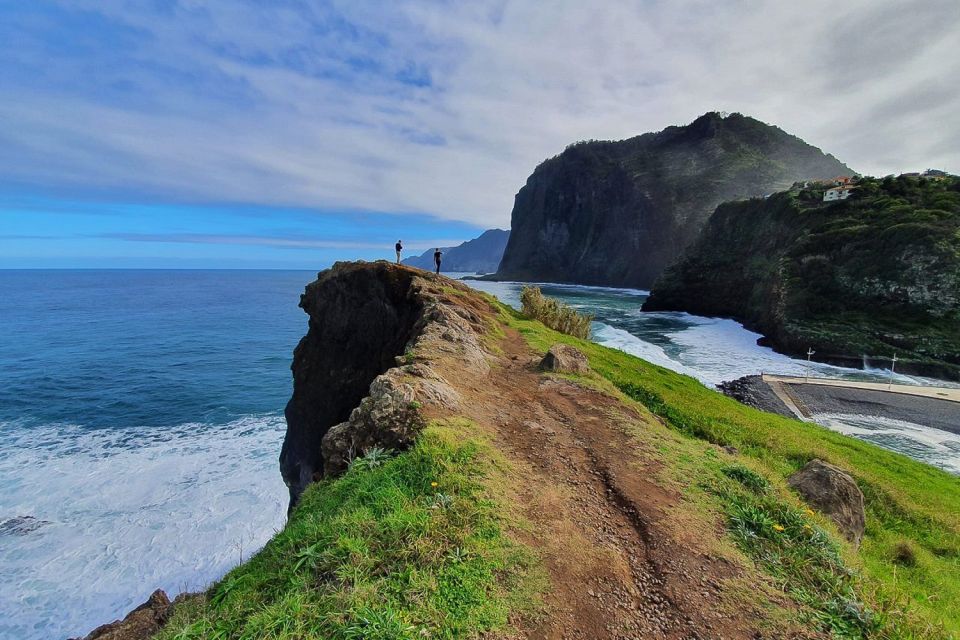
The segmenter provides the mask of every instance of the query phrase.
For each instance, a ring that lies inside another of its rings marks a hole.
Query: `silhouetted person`
[[[401,255],[403,247],[402,246],[402,241],[398,240],[395,246],[396,254],[396,260],[397,264],[401,264]]]
[[[442,252],[441,252],[440,248],[436,248],[434,255],[434,259],[436,267],[436,273],[438,274],[440,273]]]

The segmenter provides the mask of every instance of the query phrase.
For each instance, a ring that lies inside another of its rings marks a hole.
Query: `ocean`
[[[307,328],[307,318],[297,306],[301,291],[316,273],[301,271],[109,271],[0,271],[0,638],[34,640],[82,635],[144,601],[155,587],[174,594],[204,587],[257,550],[283,524],[287,498],[277,461],[285,427],[282,412],[291,391],[291,352]],[[711,383],[753,373],[803,373],[806,364],[756,345],[757,336],[733,321],[672,313],[643,314],[638,310],[646,291],[545,284],[544,291],[596,315],[593,339]],[[960,438],[916,425],[886,425],[841,415],[831,427],[842,430],[847,419],[849,432],[960,473]],[[813,363],[812,374],[887,380],[887,372],[850,370]],[[517,306],[520,284],[469,282]],[[897,375],[898,382],[917,381]]]

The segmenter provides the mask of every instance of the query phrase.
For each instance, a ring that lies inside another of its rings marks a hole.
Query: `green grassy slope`
[[[504,528],[513,515],[499,494],[503,462],[469,425],[447,422],[430,426],[412,450],[396,456],[370,455],[355,462],[345,477],[310,485],[287,525],[258,554],[226,575],[205,594],[179,607],[158,638],[167,640],[235,638],[409,640],[425,638],[463,638],[507,626],[508,614],[525,611],[535,605],[539,575],[533,553],[505,537]]]
[[[697,454],[686,448],[680,457],[664,459],[664,464],[683,468],[683,473],[703,485],[728,518],[731,536],[798,601],[810,597],[816,614],[837,637],[954,638],[960,635],[960,478],[873,445],[809,424],[754,410],[703,386],[697,381],[615,350],[554,332],[503,307],[503,316],[539,351],[559,341],[574,345],[586,352],[594,369],[629,397],[641,403],[686,439],[736,447],[747,472],[737,469],[738,464],[720,463],[708,448]],[[843,575],[829,545],[815,536],[802,517],[803,507],[785,486],[785,478],[813,458],[824,459],[851,472],[866,496],[867,530],[859,552],[844,545],[843,559],[860,572],[850,583]],[[741,479],[746,491],[734,491],[716,482],[717,472]],[[843,612],[844,606],[863,603],[875,614],[859,621],[860,611]],[[810,573],[818,566],[833,566],[833,576]],[[750,470],[761,478],[752,482]]]

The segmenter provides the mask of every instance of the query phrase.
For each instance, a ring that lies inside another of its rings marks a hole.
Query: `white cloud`
[[[781,126],[864,172],[880,174],[936,166],[960,172],[960,30],[956,0],[938,0],[910,6],[895,1],[811,2],[539,2],[510,0],[462,3],[406,2],[264,3],[182,1],[161,12],[122,0],[87,0],[63,4],[100,14],[112,30],[125,26],[120,42],[88,43],[78,55],[52,52],[42,41],[50,26],[33,26],[0,53],[0,62],[17,66],[0,88],[17,99],[0,101],[0,176],[8,181],[65,188],[133,191],[154,198],[428,213],[487,226],[507,226],[513,196],[537,163],[580,138],[622,138],[688,121],[709,110],[738,111]],[[429,86],[408,80],[429,77]]]

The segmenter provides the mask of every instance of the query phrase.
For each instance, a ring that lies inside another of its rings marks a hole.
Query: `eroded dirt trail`
[[[516,332],[509,332],[501,344],[504,353],[483,386],[459,387],[464,396],[463,411],[468,417],[493,428],[498,446],[528,477],[516,489],[535,530],[518,534],[540,550],[552,581],[548,615],[525,630],[524,637],[539,639],[662,638],[759,638],[754,611],[728,616],[720,598],[721,582],[736,572],[722,560],[715,560],[658,526],[665,510],[681,498],[655,481],[656,463],[645,459],[627,433],[625,424],[647,424],[650,419],[610,395],[561,378],[544,376],[535,367],[539,359]]]

